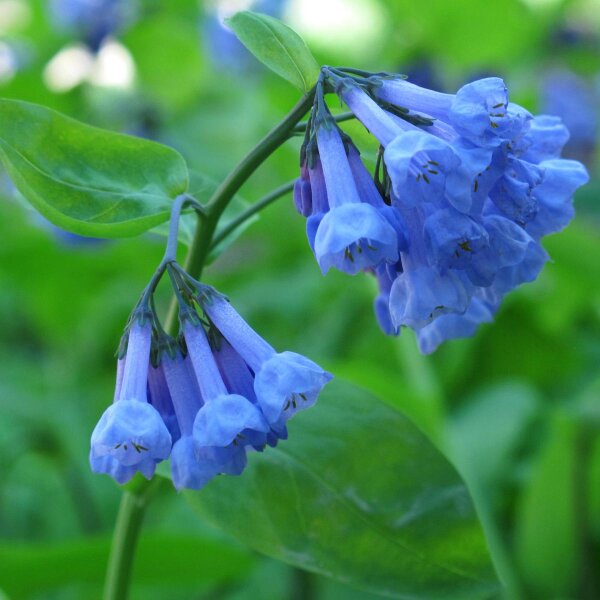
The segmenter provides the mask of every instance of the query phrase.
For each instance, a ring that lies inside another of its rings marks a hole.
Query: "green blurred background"
[[[600,599],[600,182],[597,173],[600,103],[600,0],[504,0],[500,2],[430,0],[294,0],[254,5],[280,17],[303,35],[321,63],[409,73],[419,83],[450,91],[476,77],[497,73],[506,79],[512,99],[532,110],[559,111],[574,133],[567,154],[585,161],[593,179],[576,199],[577,217],[568,229],[544,242],[553,259],[538,280],[509,296],[492,325],[484,325],[473,339],[448,342],[432,357],[420,356],[410,330],[388,339],[377,329],[371,305],[376,289],[371,278],[333,273],[323,278],[307,246],[303,221],[287,197],[273,206],[206,270],[205,279],[229,295],[250,323],[278,348],[299,351],[407,413],[455,463],[473,493],[497,565],[524,599]],[[123,241],[83,240],[56,230],[25,205],[0,171],[0,587],[9,599],[82,599],[99,597],[120,491],[110,478],[91,474],[87,462],[90,430],[112,397],[115,350],[129,311],[162,255],[164,241],[156,234]],[[181,151],[191,166],[219,180],[296,101],[298,92],[257,63],[218,22],[222,17],[252,4],[243,0],[205,3],[189,0],[123,2],[110,38],[96,20],[78,19],[75,1],[0,0],[0,96],[35,101],[97,126],[157,139]],[[373,597],[252,553],[208,526],[173,492],[164,495],[151,507],[134,576],[133,599],[273,599],[310,597],[321,599],[368,599]],[[282,147],[241,192],[249,202],[297,175],[299,140]],[[364,130],[352,123],[347,128],[369,154],[373,149]],[[160,293],[163,311],[169,302],[167,288]]]

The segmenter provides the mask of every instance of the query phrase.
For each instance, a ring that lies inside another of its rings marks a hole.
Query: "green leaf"
[[[194,170],[190,170],[190,181],[189,192],[193,197],[205,204],[220,184],[209,176]],[[215,233],[216,236],[232,221],[251,205],[237,193],[229,203],[218,223]],[[214,248],[210,252],[206,262],[210,264],[224,251],[252,224],[258,220],[258,215],[253,215]],[[189,212],[182,215],[179,226],[179,241],[189,247],[192,242],[198,219],[194,212]],[[169,232],[169,223],[163,223],[152,230],[152,233],[167,237]]]
[[[185,495],[201,514],[243,542],[263,553],[304,569],[323,574],[348,584],[392,598],[465,599],[487,598],[499,588],[483,534],[466,487],[451,465],[407,418],[368,393],[345,383],[335,381],[327,386],[316,407],[298,416],[290,426],[289,439],[276,448],[250,455],[248,470],[239,478],[219,477],[200,492]]]
[[[534,389],[520,383],[509,381],[477,392],[472,399],[459,409],[447,425],[448,445],[453,458],[469,487],[482,522],[497,571],[508,591],[508,596],[516,598],[522,596],[513,558],[504,541],[502,533],[498,526],[500,517],[496,514],[502,510],[513,493],[512,488],[505,490],[514,477],[514,461],[539,410],[539,400]]]
[[[36,597],[45,597],[50,590],[78,584],[102,586],[111,542],[109,535],[73,541],[49,543],[5,543],[0,546],[0,587],[14,600],[29,598],[37,591]],[[168,533],[148,533],[141,536],[134,568],[134,581],[154,586],[192,586],[196,588],[201,584],[217,584],[222,582],[239,580],[246,575],[253,562],[248,554],[236,548],[214,540]]]
[[[317,81],[320,69],[318,64],[302,38],[290,28],[277,19],[270,16],[250,11],[240,11],[226,21],[239,39],[254,55],[260,61],[273,71],[300,89],[306,92],[312,88]]]
[[[510,479],[513,474],[509,472],[518,449],[539,408],[539,399],[533,389],[519,382],[508,382],[480,391],[473,399],[460,409],[448,425],[449,444],[453,455],[462,473],[471,485],[486,492],[503,479]]]
[[[172,149],[150,141],[107,131],[86,125],[42,106],[19,101],[0,99],[0,158],[18,190],[35,208],[54,224],[77,234],[99,237],[116,237],[136,235],[168,219],[172,200],[187,189],[188,181],[187,167],[182,157]]]
[[[523,578],[535,595],[542,598],[567,598],[576,596],[576,580],[578,567],[581,563],[581,549],[578,543],[578,520],[581,500],[575,477],[580,461],[578,454],[579,425],[570,415],[558,414],[554,420],[546,442],[532,469],[529,486],[525,489],[518,509],[515,539],[515,554],[522,571]]]

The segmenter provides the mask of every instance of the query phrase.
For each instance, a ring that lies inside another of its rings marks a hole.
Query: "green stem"
[[[215,192],[207,204],[205,217],[198,225],[184,265],[185,270],[194,278],[199,279],[210,251],[215,230],[222,214],[233,197],[252,174],[275,150],[289,139],[297,123],[308,111],[313,103],[315,92],[314,88],[310,92],[306,93],[279,124],[268,133],[242,160],[231,172]],[[177,321],[177,302],[172,302],[167,316],[166,327],[167,331],[171,332],[175,330]]]
[[[146,509],[151,499],[161,484],[160,478],[156,478],[150,482],[144,481],[133,491],[124,491],[120,505],[114,532],[107,571],[103,600],[126,600],[127,598],[136,548]]]
[[[282,185],[275,189],[265,196],[253,204],[225,227],[216,235],[213,238],[211,245],[212,250],[246,221],[272,203],[293,190],[295,181],[293,181]]]
[[[280,146],[288,140],[295,126],[311,107],[314,99],[314,89],[303,96],[285,118],[256,145],[227,177],[215,192],[206,207],[207,213],[206,218],[202,221],[197,229],[185,263],[185,270],[195,278],[199,278],[210,249],[213,235],[220,217],[230,201],[246,181],[263,162]]]
[[[212,245],[214,233],[221,215],[235,194],[258,167],[281,145],[288,140],[298,122],[309,110],[313,102],[315,91],[313,89],[302,97],[286,117],[249,152],[227,177],[215,192],[206,206],[206,212],[198,225],[185,262],[185,269],[193,278],[199,278]],[[156,478],[149,482],[143,481],[135,491],[125,491],[121,501],[110,554],[104,596],[104,600],[123,600],[127,599],[136,546],[146,509],[155,489],[160,485],[160,479]],[[169,333],[174,333],[177,326],[177,302],[172,302],[165,328]]]
[[[289,597],[292,600],[314,600],[318,597],[317,588],[317,579],[313,573],[297,568],[292,569],[291,587]]]

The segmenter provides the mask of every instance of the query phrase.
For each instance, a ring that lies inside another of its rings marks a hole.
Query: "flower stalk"
[[[143,297],[151,295],[168,265],[176,260],[178,226],[181,212],[186,203],[191,203],[201,217],[185,261],[185,271],[194,278],[199,279],[211,248],[240,224],[239,219],[215,240],[214,235],[220,218],[233,197],[252,174],[271,154],[291,137],[296,126],[313,104],[314,89],[303,96],[285,118],[254,147],[231,172],[215,192],[205,207],[200,206],[194,199],[184,195],[178,197],[173,206],[169,237],[164,257]],[[137,543],[147,506],[160,486],[160,477],[147,482],[138,477],[139,482],[134,491],[125,491],[122,497],[114,533],[109,559],[103,600],[127,600]],[[289,185],[284,185],[258,203],[258,207],[249,214],[245,213],[244,220],[288,191]],[[165,328],[168,333],[175,333],[178,321],[178,303],[176,298],[171,305]]]

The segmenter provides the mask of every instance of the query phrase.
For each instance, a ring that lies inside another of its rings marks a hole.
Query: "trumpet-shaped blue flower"
[[[147,378],[150,359],[150,351],[152,328],[149,322],[142,324],[135,320],[129,329],[128,347],[121,381],[116,383],[119,390],[119,397],[104,413],[93,431],[91,441],[91,466],[95,471],[108,473],[124,481],[135,472],[130,470],[122,471],[120,467],[134,467],[147,475],[151,470],[151,462],[155,463],[168,458],[171,448],[171,437],[159,413],[147,400]]]
[[[361,203],[350,203],[335,208],[323,216],[318,228],[315,239],[315,252],[320,268],[324,274],[332,267],[349,274],[353,275],[368,267],[375,266],[385,261],[391,262],[398,260],[398,243],[396,233],[384,216],[370,205]]]
[[[214,449],[198,449],[191,435],[185,435],[178,440],[173,447],[171,455],[171,475],[174,486],[179,491],[184,488],[197,490],[202,488],[221,471],[217,466],[221,462]]]
[[[519,224],[525,224],[533,219],[538,211],[538,203],[534,193],[535,189],[541,182],[544,176],[544,169],[532,164],[513,157],[508,157],[504,171],[490,191],[490,197],[501,212]]]
[[[161,357],[161,365],[172,401],[181,435],[174,444],[171,455],[171,471],[173,483],[177,491],[183,488],[194,489],[200,489],[219,472],[213,463],[199,460],[192,437],[194,420],[204,401],[192,367],[189,358],[184,358],[178,350],[172,353],[165,352]]]
[[[443,314],[429,324],[417,331],[417,340],[422,353],[429,354],[435,351],[445,341],[457,338],[469,337],[475,334],[480,325],[492,321],[496,309],[481,298],[473,297],[466,311],[462,314]]]
[[[544,170],[544,180],[534,189],[534,196],[538,204],[538,210],[534,218],[527,223],[526,228],[529,233],[537,239],[545,235],[562,230],[570,221],[575,213],[572,203],[573,195],[577,189],[589,181],[589,176],[584,166],[578,161],[562,159],[544,160],[540,165]]]
[[[501,78],[491,77],[472,82],[460,88],[455,95],[442,93],[420,87],[400,79],[383,79],[376,93],[379,98],[393,105],[404,107],[414,112],[438,119],[451,125],[459,135],[481,147],[497,146],[505,141],[511,141],[523,133],[531,116],[526,110],[509,102],[507,89]]]
[[[398,258],[398,239],[394,229],[383,215],[373,205],[360,199],[341,136],[332,124],[324,124],[318,129],[317,140],[330,209],[321,219],[317,229],[314,244],[315,255],[323,273],[334,267],[349,274],[355,274],[365,268],[375,266],[382,262],[396,262]]]
[[[442,269],[463,269],[471,264],[473,257],[489,246],[488,233],[482,225],[470,217],[450,208],[433,211],[426,219],[424,223],[424,237],[430,264],[436,265]]]
[[[489,245],[474,255],[466,269],[466,273],[473,284],[484,287],[491,285],[500,269],[517,265],[523,260],[530,244],[534,241],[528,233],[520,226],[509,219],[500,215],[491,214],[483,217],[482,222],[488,237]]]
[[[310,407],[314,405],[323,386],[332,377],[312,361],[297,353],[286,351],[272,356],[264,362],[256,376],[255,383],[256,394],[260,401],[261,408],[270,423],[277,424],[283,416],[287,420],[297,412]]]
[[[229,392],[233,394],[239,394],[250,400],[254,404],[258,404],[254,387],[255,380],[253,373],[243,359],[225,338],[220,338],[218,345],[218,349],[214,351],[214,355]],[[276,446],[279,439],[287,439],[288,435],[286,424],[286,420],[283,416],[269,425],[269,430],[266,435],[266,443],[270,446]],[[264,442],[261,439],[259,444],[253,445],[253,449],[260,450],[264,447]]]
[[[202,447],[223,447],[240,444],[258,446],[266,444],[266,434],[269,430],[268,424],[260,409],[246,398],[236,394],[222,394],[211,400],[200,410],[194,423],[194,436],[198,445]]]
[[[218,473],[237,475],[241,473],[246,463],[246,446],[260,446],[265,444],[269,426],[258,407],[247,398],[237,394],[232,394],[228,392],[202,326],[186,321],[184,325],[184,334],[188,350],[205,404],[198,412],[193,423],[193,435],[195,447],[201,450],[206,449],[216,460],[215,467]]]
[[[394,196],[397,201],[408,207],[414,207],[424,202],[431,202],[440,203],[445,196],[447,176],[458,168],[461,162],[459,157],[450,144],[423,131],[415,129],[401,134],[388,145],[385,151],[385,160],[393,186]]]
[[[530,124],[528,131],[518,143],[517,150],[523,160],[536,164],[542,161],[560,157],[562,151],[570,136],[569,131],[559,117],[547,115],[538,115],[533,118]]]
[[[480,146],[495,146],[505,141],[515,140],[522,133],[531,116],[525,109],[508,101],[508,91],[502,79],[495,77],[491,77],[472,82],[460,88],[453,99],[449,114],[449,121],[460,135]]]
[[[433,267],[421,266],[414,269],[406,270],[397,277],[392,286],[390,293],[390,312],[393,324],[397,327],[404,325],[417,330],[430,323],[440,315],[451,313],[464,313],[469,305],[470,297],[468,287],[463,279],[453,270],[442,272]]]
[[[297,412],[314,404],[320,391],[332,376],[312,361],[300,355],[290,352],[278,353],[246,323],[227,301],[222,298],[214,296],[211,301],[204,304],[204,308],[209,317],[221,334],[242,358],[255,375],[254,388],[257,404],[271,427],[279,428]]]

